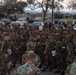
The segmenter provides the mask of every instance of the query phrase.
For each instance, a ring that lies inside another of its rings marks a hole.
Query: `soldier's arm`
[[[16,47],[13,43],[14,48],[17,50],[19,50],[20,49],[22,45],[20,43],[19,47]]]
[[[13,47],[16,49],[17,49],[15,45],[13,43]]]
[[[29,49],[29,45],[27,41],[26,45],[27,47],[27,51]]]
[[[36,43],[35,43],[34,47],[34,51],[35,51]]]
[[[48,48],[47,43],[45,49],[44,54],[45,54],[47,50],[47,46]]]
[[[21,48],[22,44],[21,43],[17,49],[19,50]]]
[[[27,49],[28,51],[29,47],[27,44]]]

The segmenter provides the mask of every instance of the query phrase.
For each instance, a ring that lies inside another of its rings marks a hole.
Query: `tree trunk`
[[[45,20],[46,16],[46,12],[44,10],[43,12],[43,23]]]
[[[52,0],[52,24],[54,21],[54,0]]]

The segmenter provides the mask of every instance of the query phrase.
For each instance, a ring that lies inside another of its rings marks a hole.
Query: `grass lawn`
[[[76,19],[69,18],[65,18],[65,20],[66,20],[68,24],[72,24],[73,20],[76,20]]]
[[[76,20],[76,19],[70,18],[65,18],[65,20],[66,20],[68,24],[72,24],[73,20]],[[42,22],[42,18],[37,19]]]

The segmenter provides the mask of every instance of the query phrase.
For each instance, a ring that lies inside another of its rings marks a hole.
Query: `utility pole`
[[[52,0],[52,24],[54,21],[54,0]]]

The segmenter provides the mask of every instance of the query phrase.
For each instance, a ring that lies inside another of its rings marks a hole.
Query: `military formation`
[[[60,27],[59,29],[56,29],[52,27],[50,28],[45,27],[41,30],[40,31],[38,27],[26,26],[23,27],[25,28],[21,28],[18,26],[13,26],[12,28],[8,26],[4,25],[1,25],[0,28],[0,75],[10,75],[10,73],[11,69],[16,67],[17,64],[21,64],[20,65],[16,70],[14,74],[15,75],[40,75],[41,70],[42,71],[46,71],[48,69],[49,71],[53,71],[53,69],[56,69],[55,73],[60,73],[62,75],[76,75],[76,44],[76,31],[71,27],[67,27],[64,29]]]

